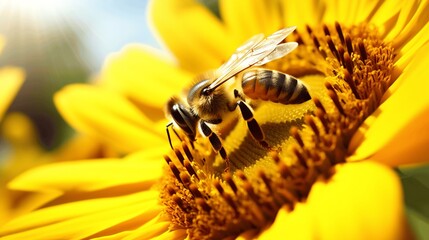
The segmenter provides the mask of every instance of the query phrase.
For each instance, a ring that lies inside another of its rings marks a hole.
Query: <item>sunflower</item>
[[[160,0],[151,2],[151,18],[166,47],[175,55],[173,60],[148,47],[130,46],[108,60],[97,85],[70,85],[56,95],[55,100],[63,115],[77,130],[101,139],[128,155],[121,159],[114,158],[95,161],[88,160],[50,165],[28,171],[10,183],[10,188],[58,195],[34,211],[12,220],[0,228],[5,239],[23,238],[58,239],[126,239],[243,238],[342,239],[346,236],[352,239],[403,239],[411,236],[404,216],[401,187],[398,179],[389,166],[426,162],[428,135],[424,132],[428,111],[427,82],[422,80],[428,74],[426,69],[428,45],[428,2],[374,1],[335,2],[331,1],[220,1],[220,20],[195,0]],[[171,96],[177,96],[190,84],[195,75],[219,67],[243,41],[258,33],[270,34],[278,29],[292,25],[297,26],[297,31],[285,40],[299,42],[298,49],[285,57],[267,64],[266,68],[288,73],[301,79],[308,87],[312,100],[298,105],[282,105],[264,101],[255,105],[254,115],[264,131],[271,150],[260,147],[249,135],[245,122],[239,119],[228,129],[218,129],[231,164],[228,172],[222,157],[213,152],[207,139],[197,136],[197,142],[191,143],[178,131],[183,142],[174,141],[174,150],[170,151],[165,135],[166,123],[162,109]]]
[[[6,112],[19,90],[24,81],[25,75],[23,70],[17,67],[8,66],[0,68],[0,121],[6,121],[4,118]],[[0,163],[0,191],[2,198],[0,201],[1,214],[0,215],[0,222],[4,222],[9,211],[8,207],[9,205],[8,199],[7,197],[8,191],[5,187],[5,183],[11,175],[6,169],[8,163],[3,160]],[[0,52],[3,48],[4,44],[4,40],[0,35]]]
[[[16,95],[22,84],[24,80],[24,72],[20,68],[9,66],[0,69],[0,120],[2,119],[7,109]],[[5,43],[4,39],[0,35],[0,52],[3,48]]]

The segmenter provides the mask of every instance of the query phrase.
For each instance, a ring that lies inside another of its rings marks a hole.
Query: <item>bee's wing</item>
[[[247,57],[255,47],[259,45],[264,39],[264,34],[258,34],[252,37],[239,47],[236,50],[226,63],[225,63],[216,70],[216,75],[219,76],[217,79],[210,84],[209,88],[213,88],[218,85],[222,84],[222,83],[238,73],[248,67],[246,61]]]
[[[279,45],[268,55],[263,58],[254,64],[254,66],[260,66],[277,59],[282,57],[288,54],[294,50],[298,45],[298,43],[294,42],[288,42]]]
[[[233,54],[227,61],[216,70],[220,73],[226,73],[228,69],[232,69],[234,65],[236,65],[238,61],[244,57],[247,52],[258,44],[264,39],[264,35],[262,34],[258,34],[252,37],[239,47],[236,50]]]
[[[277,31],[270,35],[265,39],[268,41],[272,41],[276,44],[280,43],[282,41],[296,29],[296,26],[291,26],[293,27],[284,28]]]
[[[237,55],[239,56],[251,49],[262,41],[263,41],[264,37],[265,37],[264,34],[260,33],[260,34],[255,35],[249,39],[244,43],[236,49],[235,53],[232,55]]]
[[[228,61],[220,67],[217,71],[219,77],[214,82],[210,84],[208,88],[213,89],[220,85],[240,72],[262,61],[265,63],[283,56],[285,55],[294,49],[289,45],[285,45],[292,50],[287,51],[285,46],[276,51],[278,44],[286,38],[291,33],[297,28],[295,27],[284,28],[277,31],[264,39],[262,34],[255,35],[238,48]],[[272,57],[265,59],[267,57],[273,53]]]
[[[281,57],[291,52],[297,47],[297,43],[293,42],[281,44],[279,45],[280,41],[281,42],[297,28],[294,25],[293,27],[285,28],[279,30],[270,35],[248,50],[245,55],[241,57],[246,59],[242,61],[244,66],[248,64],[251,66],[261,61],[265,61],[265,63]]]

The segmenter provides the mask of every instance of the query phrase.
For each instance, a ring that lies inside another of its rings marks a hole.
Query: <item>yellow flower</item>
[[[2,119],[7,109],[11,103],[21,86],[24,80],[24,73],[20,68],[13,67],[7,66],[9,67],[4,67],[0,69],[0,120]],[[4,40],[0,35],[0,52],[3,48],[4,44]]]
[[[11,182],[10,188],[56,195],[55,199],[40,205],[37,210],[13,220],[0,228],[0,233],[5,239],[48,238],[61,239],[167,239],[240,237],[244,238],[339,239],[403,239],[410,236],[404,216],[401,187],[396,176],[388,167],[425,161],[429,139],[424,130],[429,108],[427,90],[428,36],[428,1],[366,1],[345,2],[322,1],[317,4],[312,1],[220,1],[221,21],[194,0],[159,0],[151,2],[152,17],[155,26],[167,46],[176,58],[178,67],[147,47],[131,46],[118,55],[110,58],[97,85],[70,85],[57,94],[55,100],[64,117],[77,129],[100,139],[128,155],[124,158],[54,164],[29,171]],[[296,76],[307,83],[313,100],[294,106],[264,102],[255,109],[255,117],[266,133],[268,143],[275,149],[269,154],[250,138],[243,119],[235,124],[222,141],[231,161],[230,173],[224,173],[225,166],[220,157],[212,152],[207,140],[199,136],[193,148],[189,143],[175,144],[175,151],[169,153],[162,108],[169,97],[179,94],[190,82],[194,75],[218,67],[244,40],[257,33],[269,34],[281,27],[296,25],[298,30],[288,40],[299,42],[299,47],[289,55],[266,66]],[[164,154],[169,167],[163,169],[161,159]]]
[[[6,187],[8,182],[26,170],[44,164],[48,163],[88,158],[103,157],[110,156],[111,153],[101,144],[93,139],[83,135],[78,135],[70,139],[63,145],[56,149],[51,151],[47,151],[40,145],[35,127],[29,118],[22,113],[12,112],[6,115],[1,124],[1,135],[7,144],[7,153],[2,155],[0,170],[0,190],[2,198],[0,200],[0,223],[4,223],[9,219],[15,216],[31,210],[38,206],[39,201],[44,202],[52,198],[58,197],[56,195],[50,196],[46,194],[33,194],[23,191],[12,191]]]
[[[6,187],[8,182],[24,171],[30,168],[50,162],[71,160],[100,157],[117,156],[112,150],[89,136],[83,135],[78,135],[70,139],[62,146],[52,151],[46,151],[40,144],[38,135],[34,125],[28,117],[21,113],[15,112],[11,112],[5,113],[24,81],[24,71],[16,67],[7,66],[0,69],[0,121],[1,119],[0,131],[2,140],[0,166],[0,208],[0,223],[4,223],[9,219],[17,214],[21,214],[37,207],[39,201],[45,202],[55,196],[31,194],[21,191],[12,191]],[[3,39],[0,37],[0,50],[3,46]]]
[[[7,66],[0,68],[0,121],[3,121],[6,111],[12,102],[24,81],[24,73],[22,69],[15,67]],[[9,163],[3,159],[0,163],[0,194],[2,197],[0,201],[0,222],[4,221],[9,211],[8,207],[9,205],[7,194],[10,192],[5,188],[5,183],[11,175],[9,172],[5,171]],[[0,35],[0,51],[2,50],[4,45],[4,40]]]
[[[15,112],[6,114],[1,126],[1,135],[7,142],[10,147],[7,152],[2,157],[2,162],[0,166],[0,190],[2,198],[0,200],[0,223],[4,223],[14,217],[33,210],[45,202],[57,197],[57,194],[36,194],[25,191],[13,191],[7,188],[8,183],[14,178],[23,172],[34,167],[49,163],[67,161],[79,159],[114,156],[115,153],[111,153],[109,149],[92,138],[82,135],[77,135],[68,140],[65,144],[56,149],[51,151],[47,151],[40,145],[35,127],[29,118],[23,114]]]

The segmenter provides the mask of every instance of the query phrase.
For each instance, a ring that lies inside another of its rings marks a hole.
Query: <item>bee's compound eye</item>
[[[191,104],[194,99],[198,99],[201,95],[205,95],[206,94],[205,91],[206,90],[208,85],[209,85],[209,79],[205,79],[195,84],[189,91],[187,99],[188,103],[188,104],[193,105]]]
[[[210,89],[207,87],[206,87],[202,89],[202,95],[207,96],[208,96],[212,93],[212,89]]]

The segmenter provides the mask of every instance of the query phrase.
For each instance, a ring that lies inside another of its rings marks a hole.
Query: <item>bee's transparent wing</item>
[[[292,26],[290,27],[281,29],[275,32],[266,38],[268,39],[272,39],[277,41],[277,43],[281,42],[283,40],[294,31],[295,31],[296,27],[297,26]]]
[[[208,89],[213,89],[220,85],[240,72],[262,61],[265,63],[283,56],[287,54],[294,49],[293,44],[280,47],[277,51],[278,44],[286,38],[291,33],[296,29],[296,26],[292,27],[281,29],[272,34],[264,39],[262,34],[255,35],[238,48],[228,61],[217,70],[219,77],[214,82],[209,85]]]
[[[238,61],[244,57],[246,53],[259,43],[264,39],[264,35],[262,33],[256,35],[252,37],[239,47],[236,50],[233,54],[228,60],[227,62],[226,62],[217,69],[218,72],[221,73],[227,72],[227,69],[232,69],[234,65],[236,65]]]
[[[267,37],[252,48],[250,50],[243,58],[247,58],[242,65],[244,65],[246,69],[247,67],[252,66],[256,63],[264,60],[265,63],[278,58],[284,56],[292,51],[297,47],[297,43],[290,43],[278,44],[281,42],[297,28],[295,26],[287,28],[281,29],[275,32]],[[264,59],[267,57],[266,61]]]
[[[234,54],[235,55],[239,56],[251,49],[258,44],[265,38],[264,34],[260,33],[260,34],[255,35],[249,39],[247,41],[237,48]]]
[[[272,61],[280,58],[288,54],[294,50],[298,45],[298,43],[294,42],[288,42],[279,45],[268,55],[260,60],[253,65],[256,66],[260,66]]]
[[[210,84],[209,88],[213,88],[216,86],[221,84],[235,75],[239,72],[243,70],[248,67],[246,63],[247,55],[257,46],[264,40],[264,36],[262,33],[256,35],[252,37],[239,47],[238,47],[234,53],[229,59],[229,60],[216,70],[218,78],[214,82]]]

